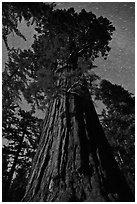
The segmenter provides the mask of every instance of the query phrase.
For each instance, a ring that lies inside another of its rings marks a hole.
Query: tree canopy
[[[3,7],[4,11],[8,10],[12,8],[14,12],[16,19],[21,19],[20,16],[24,17],[26,21],[30,21],[31,17],[36,19],[36,24],[35,29],[39,34],[34,36],[35,40],[30,50],[17,50],[13,49],[9,51],[9,59],[4,73],[3,74],[6,79],[4,83],[11,83],[15,78],[14,89],[19,96],[18,91],[21,91],[28,102],[32,102],[32,98],[36,99],[35,104],[39,104],[42,98],[45,100],[43,92],[46,92],[46,96],[50,94],[50,97],[64,90],[62,86],[57,82],[59,78],[65,78],[64,73],[62,75],[62,70],[64,71],[65,67],[70,70],[73,69],[73,73],[67,73],[72,79],[72,74],[75,83],[80,76],[88,70],[90,70],[94,67],[93,62],[95,58],[101,55],[106,59],[107,55],[110,50],[109,44],[112,34],[115,29],[108,19],[101,17],[97,18],[92,12],[88,12],[83,9],[80,13],[76,13],[73,8],[66,10],[53,9],[54,5],[37,4],[40,6],[36,7],[25,3],[21,11],[21,7],[20,3],[10,4],[6,3]],[[33,11],[33,7],[38,11],[42,9],[38,16],[34,16],[35,12]],[[5,25],[9,20],[4,23],[3,30],[7,26],[11,31],[15,30],[9,26]],[[28,15],[25,16],[24,12],[28,6]],[[2,15],[6,18],[6,11]],[[18,28],[16,23],[14,27]],[[67,90],[71,87],[68,85]]]
[[[3,137],[10,141],[8,147],[4,146],[3,151],[3,181],[6,185],[8,181],[16,193],[18,183],[21,190],[21,183],[23,178],[25,184],[27,175],[24,176],[24,172],[27,172],[31,165],[31,160],[37,147],[40,133],[39,125],[41,121],[32,115],[36,112],[37,108],[46,109],[50,99],[57,97],[67,92],[72,92],[76,91],[75,86],[84,76],[92,95],[94,86],[93,82],[100,77],[93,74],[92,69],[95,68],[94,62],[97,57],[102,57],[106,60],[110,50],[109,42],[111,41],[113,32],[115,29],[110,21],[102,16],[97,18],[94,14],[83,9],[78,13],[72,8],[63,10],[55,9],[55,3],[23,2],[3,2],[2,7],[3,39],[8,50],[8,61],[3,72]],[[121,146],[123,151],[124,144],[127,144],[129,152],[133,146],[134,134],[134,127],[132,126],[134,119],[134,100],[129,93],[119,86],[113,85],[109,82],[104,80],[101,84],[100,88],[96,94],[96,99],[102,100],[105,105],[107,110],[103,116],[103,123],[106,134],[113,138],[115,137],[119,145],[121,141],[123,142]],[[9,48],[8,43],[8,35],[13,32],[17,35],[26,40],[18,28],[18,24],[24,20],[28,25],[34,24],[37,33],[34,37],[34,41],[31,47],[27,50]],[[19,105],[22,100],[26,100],[31,106],[30,112],[22,110]],[[132,135],[132,138],[129,142],[128,134]],[[126,127],[126,132],[121,130]],[[16,174],[16,180],[12,178]],[[123,140],[123,135],[127,138]],[[133,155],[132,150],[129,155]],[[113,134],[116,128],[117,132]],[[67,83],[63,82],[67,79]],[[127,157],[124,152],[124,157]],[[119,130],[119,123],[121,126]],[[17,201],[21,199],[20,196]],[[133,172],[133,166],[131,171]]]

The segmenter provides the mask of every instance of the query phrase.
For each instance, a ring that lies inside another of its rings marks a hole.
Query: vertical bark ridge
[[[87,201],[93,202],[118,201],[133,201],[134,199],[116,163],[102,129],[92,102],[88,93],[84,91],[85,95],[76,95],[68,94],[56,99],[50,104],[48,114],[45,119],[40,142],[33,164],[30,180],[27,187],[26,194],[23,201],[46,202],[54,202]]]
[[[49,107],[51,112],[47,117],[46,120],[48,122],[46,122],[42,133],[40,142],[37,154],[35,156],[33,162],[32,170],[30,174],[31,176],[29,182],[27,190],[26,188],[26,192],[29,196],[28,199],[32,200],[35,194],[36,189],[38,189],[37,186],[37,182],[40,183],[39,178],[42,166],[43,166],[44,162],[45,160],[46,162],[45,156],[47,156],[49,154],[52,140],[52,137],[50,137],[50,134],[46,134],[46,132],[50,132],[49,129],[53,127],[48,124],[50,123],[51,125],[54,119],[55,110],[56,100],[55,101],[51,103]],[[34,167],[37,166],[37,168]],[[44,167],[43,168],[44,170]],[[30,185],[31,184],[33,185]]]

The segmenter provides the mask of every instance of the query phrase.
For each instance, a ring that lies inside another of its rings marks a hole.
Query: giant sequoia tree
[[[32,168],[25,195],[23,201],[45,202],[48,201],[134,201],[133,195],[117,165],[98,119],[91,97],[93,76],[91,74],[91,70],[94,66],[93,63],[95,59],[100,56],[106,58],[110,49],[109,44],[114,28],[108,19],[101,17],[97,18],[93,13],[82,10],[78,15],[72,7],[68,10],[50,10],[50,15],[42,15],[36,25],[36,30],[39,34],[36,36],[31,50],[11,54],[12,62],[16,62],[14,67],[22,67],[23,71],[27,74],[27,78],[31,79],[27,86],[22,86],[22,92],[25,98],[33,105],[40,107],[44,105],[48,107],[44,121],[39,145],[33,161]]]

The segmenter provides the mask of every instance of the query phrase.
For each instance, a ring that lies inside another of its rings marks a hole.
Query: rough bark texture
[[[95,109],[88,92],[84,90],[84,94],[68,94],[56,99],[51,103],[45,119],[40,142],[37,152],[34,159],[29,181],[23,201],[32,202],[54,202],[87,201],[93,202],[118,201],[134,201],[132,194],[126,182],[117,165],[98,119]]]

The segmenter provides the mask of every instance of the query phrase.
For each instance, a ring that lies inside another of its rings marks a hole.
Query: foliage
[[[38,144],[40,132],[40,124],[41,120],[38,119],[31,115],[31,113],[25,111],[18,108],[14,114],[10,114],[7,116],[4,115],[3,126],[3,139],[7,139],[5,140],[8,141],[8,146],[6,145],[3,146],[3,159],[5,158],[6,160],[3,167],[4,168],[3,175],[3,192],[5,188],[6,190],[6,196],[9,188],[9,193],[14,195],[15,192],[11,191],[13,183],[14,183],[14,187],[18,188],[15,184],[17,178],[21,177],[21,173],[23,170],[26,174],[23,174],[24,178],[24,183],[27,178],[28,173],[31,165],[32,159],[35,153]],[[22,185],[22,190],[24,189],[23,184],[21,180],[20,179],[20,184],[17,185]],[[7,199],[8,198],[3,195],[3,199]],[[7,111],[11,111],[10,107]]]
[[[17,35],[26,40],[18,28],[19,23],[25,20],[28,26],[31,24],[37,24],[39,18],[41,18],[41,15],[49,15],[50,11],[54,6],[54,4],[36,3],[30,3],[8,2],[4,2],[2,7],[3,39],[8,50],[8,61],[2,74],[3,76],[3,82],[2,86],[3,90],[3,121],[3,137],[4,141],[3,150],[3,200],[7,199],[11,201],[8,195],[8,188],[10,191],[10,195],[18,192],[20,188],[23,194],[23,186],[22,181],[17,178],[23,178],[25,182],[29,169],[31,165],[31,161],[38,143],[40,130],[40,120],[32,115],[35,111],[33,108],[29,113],[22,110],[19,105],[22,99],[21,97],[24,90],[29,82],[27,78],[27,70],[22,68],[27,64],[29,57],[24,60],[20,61],[18,54],[22,51],[19,49],[17,50],[13,48],[11,49],[9,48],[7,39],[9,34],[13,32]],[[22,177],[22,173],[20,172],[25,172]],[[21,186],[21,188],[17,185]]]
[[[19,99],[20,99],[19,95],[23,85],[23,79],[24,81],[23,75],[17,78],[15,75],[7,80],[8,71],[10,70],[7,66],[3,72],[3,87],[2,106],[3,104],[2,111],[2,124],[3,148],[3,152],[2,150],[3,156],[3,201],[10,201],[14,198],[11,197],[12,194],[14,196],[19,188],[18,186],[22,185],[21,190],[22,188],[22,195],[20,192],[20,196],[22,196],[25,183],[20,180],[17,180],[21,182],[17,184],[16,179],[21,178],[21,172],[25,171],[24,178],[24,182],[26,181],[28,172],[30,168],[32,159],[38,144],[40,132],[40,126],[41,120],[33,116],[33,111],[27,112],[23,110],[20,106]],[[11,67],[11,72],[14,71],[15,66]],[[14,65],[11,61],[11,66]],[[12,187],[14,183],[14,188]],[[15,187],[15,192],[14,190]],[[12,188],[12,193],[11,191]]]
[[[14,33],[19,36],[25,40],[26,40],[25,36],[22,34],[18,28],[18,24],[21,23],[22,19],[26,21],[28,26],[38,22],[39,18],[41,18],[44,14],[44,16],[48,16],[55,5],[53,3],[49,4],[34,2],[33,3],[27,2],[3,2],[2,5],[2,36],[6,46],[8,50],[10,50],[7,39],[9,34],[13,32]]]
[[[103,115],[102,124],[103,126],[107,137],[110,143],[113,148],[116,159],[118,162],[120,167],[123,171],[126,177],[129,184],[134,192],[134,187],[135,171],[134,173],[135,167],[135,98],[130,93],[120,86],[116,85],[113,84],[108,81],[104,80],[101,81],[100,87],[96,93],[96,99],[101,100],[102,100],[105,105],[106,105],[106,109],[103,110],[102,117]]]
[[[73,8],[66,10],[53,10],[55,4],[48,4],[35,2],[31,3],[15,3],[3,2],[3,39],[9,51],[8,54],[9,57],[3,73],[3,137],[9,141],[8,147],[4,146],[3,151],[3,157],[4,161],[3,166],[3,182],[5,185],[8,180],[9,174],[22,137],[24,137],[19,154],[14,173],[15,177],[12,177],[12,195],[20,193],[23,197],[24,188],[28,172],[31,165],[31,160],[37,147],[40,132],[39,125],[41,121],[33,116],[37,107],[45,109],[48,100],[73,89],[73,85],[79,82],[82,77],[86,78],[91,94],[93,94],[93,83],[98,77],[91,72],[94,67],[93,63],[95,58],[102,56],[105,60],[110,50],[109,42],[112,38],[112,34],[115,29],[108,19],[102,17],[97,18],[92,12],[88,12],[83,9],[80,13],[76,13]],[[102,100],[108,110],[103,112],[103,125],[107,136],[113,147],[119,151],[115,151],[121,168],[124,169],[126,175],[131,178],[134,168],[133,160],[128,159],[134,157],[134,99],[129,93],[119,86],[113,85],[107,81],[103,81],[100,88],[96,94],[96,99]],[[14,32],[25,40],[25,38],[18,29],[18,25],[24,18],[28,25],[35,23],[35,29],[38,34],[34,36],[34,42],[30,50],[9,49],[7,40],[7,36],[12,32]],[[19,102],[22,96],[31,104],[32,108],[30,112],[26,112],[19,107]],[[120,163],[118,156],[118,152],[124,163]],[[13,200],[19,201],[21,197],[15,198],[13,195]],[[68,83],[63,83],[67,79]],[[25,130],[25,136],[22,135]],[[131,172],[129,176],[127,172]],[[129,156],[127,157],[127,151]],[[22,179],[24,182],[22,185]]]
[[[38,20],[35,29],[39,33],[33,37],[35,39],[31,49],[22,51],[20,50],[17,51],[13,49],[9,52],[9,61],[7,64],[7,84],[13,79],[16,79],[15,87],[17,88],[17,96],[21,91],[26,100],[34,107],[39,107],[43,108],[49,99],[65,92],[71,88],[72,84],[76,83],[80,78],[84,76],[93,78],[89,71],[94,67],[93,62],[95,58],[101,55],[105,58],[110,50],[109,44],[114,28],[108,19],[101,17],[97,18],[93,13],[82,10],[79,14],[75,12],[73,8],[66,10],[54,10],[48,15],[41,16]],[[67,79],[68,83],[63,83]]]

